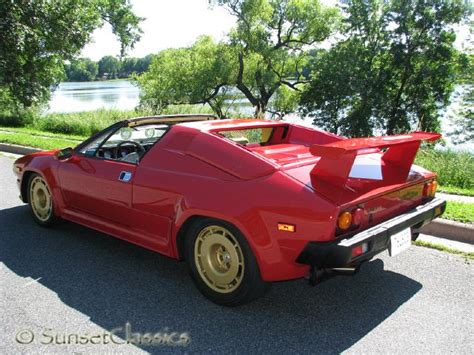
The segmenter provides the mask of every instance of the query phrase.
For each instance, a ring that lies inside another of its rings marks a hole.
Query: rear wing
[[[442,136],[436,133],[416,132],[408,134],[365,138],[346,139],[323,145],[312,145],[310,148],[310,153],[321,158],[310,173],[313,186],[317,186],[321,184],[341,188],[346,185],[348,179],[353,165],[357,155],[372,152],[377,152],[381,154],[381,164],[390,167],[390,183],[402,183],[406,181],[417,152],[422,141],[434,142]]]

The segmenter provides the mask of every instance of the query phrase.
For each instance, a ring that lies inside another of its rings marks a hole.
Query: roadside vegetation
[[[448,201],[446,210],[442,217],[443,218],[460,222],[465,223],[474,223],[474,203],[467,203],[452,201]]]
[[[23,132],[30,130],[38,132],[45,132],[61,134],[69,136],[78,136],[85,137],[94,134],[116,122],[130,118],[151,115],[152,113],[147,110],[129,110],[107,109],[101,109],[93,111],[66,113],[50,113],[46,114],[32,113],[24,116],[14,115],[0,115],[0,129],[22,128]],[[204,105],[172,105],[162,112],[162,114],[213,114],[212,108]]]
[[[38,136],[34,136],[30,134],[26,133],[22,133],[18,132],[12,133],[0,131],[0,142],[5,143],[14,144],[42,149],[43,150],[48,150],[67,147],[73,147],[80,143],[76,140],[74,140],[59,138]]]
[[[449,150],[440,150],[429,148],[425,148],[419,150],[415,163],[425,168],[438,174],[438,181],[440,185],[440,191],[452,192],[456,192],[470,195],[474,195],[474,154],[467,152],[461,152]]]
[[[459,255],[463,257],[467,260],[474,260],[474,253],[470,252],[465,252],[438,244],[418,240],[413,243],[418,246],[425,247],[453,254]]]

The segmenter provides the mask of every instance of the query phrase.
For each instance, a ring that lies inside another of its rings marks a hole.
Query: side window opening
[[[141,158],[166,132],[169,128],[169,125],[159,124],[143,124],[145,125],[130,127],[121,127],[112,133],[107,132],[80,149],[79,153],[89,156],[132,163],[137,164]]]
[[[238,144],[246,146],[259,145],[263,145],[268,144],[271,138],[274,128],[270,127],[271,128],[254,128],[235,130],[227,130],[219,131],[216,133]]]

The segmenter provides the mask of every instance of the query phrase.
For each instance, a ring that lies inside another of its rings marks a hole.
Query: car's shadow
[[[353,279],[342,276],[334,278],[311,289],[303,280],[275,283],[267,295],[247,305],[234,308],[225,308],[210,303],[198,293],[187,274],[186,265],[122,241],[71,223],[63,222],[51,229],[40,228],[32,220],[26,206],[0,210],[0,260],[11,270],[22,277],[41,278],[39,282],[56,293],[64,303],[90,317],[93,322],[109,330],[130,322],[135,330],[143,332],[159,331],[166,327],[172,330],[189,332],[192,340],[186,351],[245,352],[262,352],[315,351],[319,353],[338,353],[350,347],[383,321],[422,288],[419,283],[402,275],[383,270],[383,263],[379,258],[365,265]],[[152,352],[154,348],[148,347],[144,350]]]

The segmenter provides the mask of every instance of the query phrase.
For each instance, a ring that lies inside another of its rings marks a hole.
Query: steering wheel
[[[116,159],[119,159],[119,154],[121,146],[126,144],[130,144],[134,145],[137,149],[138,151],[137,153],[141,156],[146,152],[145,148],[139,143],[134,141],[128,140],[124,141],[119,142],[115,148],[115,152],[114,152]]]

